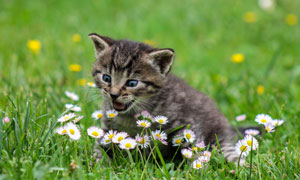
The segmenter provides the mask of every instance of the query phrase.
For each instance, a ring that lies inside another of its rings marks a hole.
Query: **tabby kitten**
[[[118,116],[112,120],[105,118],[102,121],[102,128],[106,130],[111,129],[127,132],[132,138],[141,131],[141,128],[137,128],[136,123],[135,114],[145,110],[154,116],[161,115],[168,117],[169,123],[163,126],[163,131],[167,132],[181,125],[186,125],[190,124],[190,129],[195,132],[198,141],[203,141],[207,144],[216,144],[216,135],[227,160],[237,162],[238,156],[234,150],[233,141],[236,133],[230,125],[225,117],[219,110],[214,102],[206,95],[197,91],[188,85],[182,80],[170,73],[169,73],[174,60],[174,50],[170,48],[165,48],[161,49],[152,47],[143,43],[126,40],[116,40],[93,33],[88,35],[92,40],[94,44],[96,61],[92,73],[96,84],[104,96],[103,110],[115,109],[119,112]],[[173,156],[171,145],[161,147],[161,151],[165,157]],[[182,134],[183,128],[169,135],[168,139],[170,139],[175,135]],[[154,125],[153,129],[157,128]]]

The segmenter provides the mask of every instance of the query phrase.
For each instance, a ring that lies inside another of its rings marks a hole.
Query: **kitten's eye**
[[[103,81],[108,82],[106,83],[111,83],[111,77],[109,75],[105,74],[103,74],[103,78],[102,76]]]
[[[136,87],[138,85],[138,81],[136,80],[129,80],[126,82],[126,86],[129,87]]]

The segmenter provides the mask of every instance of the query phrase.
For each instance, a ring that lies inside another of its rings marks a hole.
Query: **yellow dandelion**
[[[255,23],[257,21],[257,17],[256,13],[252,12],[247,12],[245,13],[243,18],[246,23]]]
[[[77,84],[81,86],[85,86],[87,84],[87,80],[83,78],[78,80],[77,79]]]
[[[70,64],[69,66],[69,70],[73,72],[80,72],[82,68],[81,65],[77,64]]]
[[[152,46],[156,46],[156,42],[153,40],[144,40],[143,42],[148,45]]]
[[[261,95],[264,94],[265,90],[264,86],[262,85],[258,85],[256,89],[257,94]]]
[[[244,54],[240,53],[235,53],[237,54],[233,54],[231,58],[232,62],[237,63],[238,64],[243,62],[244,60]]]
[[[34,54],[38,54],[40,52],[41,48],[41,42],[37,40],[30,40],[27,42],[27,46],[30,51]]]
[[[80,42],[81,38],[82,37],[78,34],[73,34],[72,37],[73,42],[76,43]]]
[[[285,21],[287,25],[291,26],[295,26],[297,24],[298,18],[295,14],[289,14],[285,17]]]

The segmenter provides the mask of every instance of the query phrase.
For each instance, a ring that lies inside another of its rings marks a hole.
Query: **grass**
[[[67,138],[54,134],[54,130],[57,126],[57,119],[64,110],[64,104],[71,101],[64,96],[64,90],[72,90],[80,95],[79,105],[83,108],[82,112],[85,117],[80,124],[83,134],[88,126],[101,124],[92,119],[90,115],[95,110],[101,108],[101,99],[95,96],[95,92],[76,83],[81,77],[92,81],[91,70],[94,59],[93,45],[87,34],[94,32],[116,38],[125,38],[140,41],[151,40],[159,47],[170,47],[176,50],[176,59],[172,71],[195,88],[208,94],[216,101],[222,111],[234,126],[255,125],[254,118],[258,113],[266,113],[275,118],[285,119],[286,123],[272,134],[265,134],[258,138],[260,146],[258,150],[253,153],[251,179],[300,179],[300,126],[299,122],[300,80],[299,48],[300,38],[299,23],[295,26],[290,26],[285,23],[286,14],[294,13],[299,17],[300,0],[278,0],[276,8],[269,12],[259,9],[256,1],[220,0],[211,1],[195,0],[186,2],[178,1],[95,1],[83,2],[78,0],[68,1],[59,1],[55,0],[41,1],[2,0],[0,10],[0,33],[1,37],[0,50],[0,119],[9,116],[12,121],[8,124],[0,121],[0,179],[150,179],[154,178],[165,179],[169,176],[188,179],[245,179],[249,178],[250,157],[245,166],[240,167],[239,175],[229,173],[237,168],[231,163],[226,163],[222,155],[214,149],[211,161],[208,167],[199,171],[192,169],[189,163],[183,161],[181,169],[172,162],[166,162],[165,166],[157,165],[152,158],[145,168],[139,160],[134,164],[129,163],[129,158],[118,158],[110,164],[103,160],[90,166],[95,141],[85,135],[78,141],[71,141]],[[42,45],[41,52],[37,55],[32,54],[26,46],[27,40],[38,39]],[[256,13],[257,22],[250,24],[243,21],[243,14],[249,11]],[[240,64],[231,63],[231,55],[235,53],[243,53],[246,59]],[[73,63],[81,64],[82,68],[81,72],[70,72],[67,67]],[[235,116],[240,114],[247,114],[247,120],[239,123],[234,120]],[[81,42],[74,43],[71,36],[76,33],[81,34]],[[265,90],[263,94],[257,94],[256,89],[258,85],[263,85]],[[72,162],[77,164],[79,168],[72,168]]]

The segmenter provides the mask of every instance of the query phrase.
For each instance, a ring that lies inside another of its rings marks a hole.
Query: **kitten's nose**
[[[114,100],[115,100],[120,96],[115,94],[114,94],[110,94],[111,98]]]

